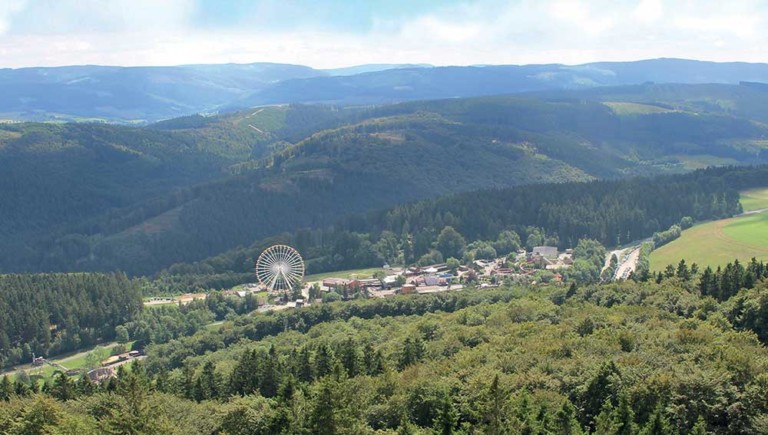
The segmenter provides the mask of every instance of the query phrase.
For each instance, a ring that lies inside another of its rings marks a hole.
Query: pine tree
[[[87,373],[84,373],[80,378],[76,384],[76,388],[78,395],[82,395],[86,396],[91,395],[95,392],[96,386],[91,380]]]
[[[299,358],[297,374],[299,380],[303,382],[310,382],[313,380],[312,371],[311,355],[308,346],[305,345],[301,350],[299,354]]]
[[[594,434],[614,435],[618,428],[614,421],[614,408],[610,400],[606,400],[601,408],[601,411],[595,419],[594,430]]]
[[[155,377],[155,389],[160,392],[164,392],[165,393],[170,392],[170,388],[167,369],[166,371],[165,368],[161,368]]]
[[[14,392],[14,388],[12,384],[8,375],[4,375],[0,383],[0,400],[9,401]]]
[[[53,385],[51,389],[51,395],[55,398],[61,401],[66,401],[75,398],[75,388],[74,384],[71,380],[67,375],[63,373],[59,373],[54,380]]]
[[[576,417],[576,411],[573,405],[570,401],[566,400],[556,415],[556,428],[558,434],[567,435],[578,435],[583,433]]]
[[[618,405],[614,414],[614,418],[617,428],[616,435],[633,435],[637,433],[637,428],[634,419],[634,414],[628,393],[623,390],[619,397]]]
[[[621,374],[613,361],[608,361],[601,366],[597,374],[592,380],[583,394],[581,399],[582,417],[581,423],[588,426],[593,429],[595,424],[594,419],[601,411],[606,400],[615,401],[616,387],[614,383]]]
[[[385,360],[383,354],[381,350],[376,350],[372,363],[369,374],[373,376],[379,375],[384,373],[385,367]]]
[[[321,344],[318,348],[315,358],[315,369],[316,377],[319,378],[331,374],[334,362],[334,358],[330,350],[327,345]]]
[[[566,293],[566,298],[570,298],[574,296],[578,290],[578,286],[577,286],[576,282],[572,282],[568,289]]]
[[[454,433],[458,423],[458,414],[452,402],[450,395],[447,394],[443,396],[437,411],[437,415],[433,423],[433,427],[436,433],[442,435],[449,435]]]
[[[707,435],[707,426],[706,422],[703,418],[702,416],[699,416],[696,422],[692,428],[690,432],[690,435]]]
[[[502,434],[504,418],[504,402],[505,398],[499,383],[499,379],[498,374],[496,374],[489,388],[487,395],[486,403],[483,411],[484,413],[487,426],[486,433],[493,435],[498,435]]]
[[[194,381],[194,371],[190,364],[185,364],[182,368],[181,391],[184,398],[189,399],[194,399],[195,382]]]
[[[277,396],[279,384],[279,362],[275,347],[273,345],[269,350],[268,356],[262,360],[257,377],[259,380],[259,390],[262,396],[269,398]]]
[[[403,346],[398,362],[398,369],[402,370],[412,364],[415,360],[414,351],[412,341],[410,337],[406,337]]]
[[[701,276],[699,283],[699,291],[702,296],[711,296],[716,295],[716,292],[713,272],[711,267],[707,266]]]
[[[318,389],[313,401],[312,410],[309,417],[309,424],[311,433],[322,435],[331,435],[339,433],[338,422],[334,411],[336,403],[335,396],[336,398],[335,388],[331,379],[323,379]]]
[[[681,259],[681,260],[678,265],[676,272],[676,276],[680,279],[686,281],[690,279],[691,275],[689,270],[684,259]]]
[[[668,420],[664,415],[663,408],[660,403],[654,410],[642,431],[641,434],[646,435],[670,435],[673,433]]]
[[[220,392],[219,381],[215,373],[215,366],[211,361],[207,361],[203,367],[201,373],[198,377],[196,383],[196,400],[198,401],[214,399],[219,397]]]
[[[361,372],[359,367],[357,343],[350,337],[342,343],[340,355],[341,355],[341,361],[349,377],[355,377]]]

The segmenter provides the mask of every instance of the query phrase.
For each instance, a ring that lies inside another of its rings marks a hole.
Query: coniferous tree
[[[483,410],[487,433],[491,435],[501,435],[504,431],[504,406],[505,396],[499,383],[499,377],[496,373],[488,391],[485,405]]]
[[[333,355],[327,345],[323,343],[319,346],[315,356],[315,372],[317,379],[327,375],[331,374],[335,360]]]
[[[565,435],[578,435],[583,433],[576,416],[576,411],[573,405],[570,401],[566,400],[556,414],[555,420],[557,433]]]
[[[259,381],[259,390],[262,396],[269,398],[274,397],[278,394],[278,389],[280,381],[279,376],[280,366],[276,350],[273,345],[271,346],[267,357],[262,359],[262,363],[257,374]]]
[[[312,369],[311,354],[308,346],[305,345],[301,350],[299,354],[298,369],[297,375],[299,380],[303,382],[311,382],[313,379],[312,373]]]
[[[75,386],[73,381],[67,375],[63,373],[59,373],[54,379],[53,384],[51,390],[51,395],[58,400],[63,401],[74,399],[76,396]]]
[[[13,395],[14,389],[13,385],[8,375],[4,375],[0,383],[0,400],[9,401],[12,395]]]
[[[599,413],[595,419],[594,432],[596,434],[613,435],[617,433],[618,427],[614,420],[614,408],[610,399],[607,399],[603,404]]]
[[[583,394],[581,402],[582,414],[582,418],[581,423],[594,429],[595,425],[595,418],[602,410],[606,401],[609,400],[613,403],[616,399],[616,393],[617,387],[615,384],[620,376],[619,369],[612,360],[603,364],[596,375],[592,380]]]
[[[203,400],[208,400],[218,398],[220,394],[219,380],[215,372],[215,367],[211,361],[207,361],[196,381],[195,390],[195,399],[199,402]]]
[[[340,355],[342,363],[349,377],[357,376],[360,372],[358,352],[357,346],[354,340],[350,337],[342,343]]]
[[[444,394],[437,409],[437,414],[433,423],[433,427],[436,433],[442,435],[448,435],[453,434],[457,427],[458,421],[458,414],[455,408],[450,395],[448,394]]]
[[[338,420],[335,413],[336,403],[336,393],[333,379],[327,378],[321,381],[321,383],[313,401],[312,410],[309,417],[309,425],[311,433],[323,435],[333,435],[339,433]]]
[[[663,412],[663,407],[659,403],[650,416],[648,421],[640,433],[643,435],[672,435],[673,433],[668,420]]]
[[[619,435],[633,435],[637,434],[637,427],[634,420],[634,411],[631,404],[629,395],[626,391],[622,391],[619,395],[618,404],[614,412],[614,421],[617,427],[616,434]]]
[[[706,435],[708,434],[706,421],[704,420],[702,416],[699,416],[696,422],[692,428],[690,432],[690,435]]]
[[[676,272],[676,276],[680,279],[686,281],[687,281],[691,278],[691,274],[689,269],[688,268],[684,259],[682,259],[679,263]]]

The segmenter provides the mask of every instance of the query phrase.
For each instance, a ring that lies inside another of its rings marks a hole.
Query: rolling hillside
[[[634,62],[605,62],[570,66],[558,64],[536,65],[504,65],[422,68],[404,68],[339,77],[318,77],[300,78],[279,82],[232,103],[230,107],[243,107],[266,104],[306,102],[316,102],[340,104],[376,104],[416,100],[522,93],[535,91],[581,89],[648,83],[667,83],[700,84],[706,83],[737,84],[742,81],[755,82],[768,82],[768,64],[702,62],[680,59],[654,59]]]
[[[407,103],[373,108],[339,110],[332,107],[281,107],[255,110],[213,118],[190,117],[153,126],[177,137],[202,137],[200,144],[211,144],[221,131],[245,132],[270,136],[248,152],[232,152],[229,169],[234,175],[89,219],[49,240],[45,251],[32,251],[15,266],[33,270],[107,270],[118,269],[140,274],[153,273],[173,263],[194,261],[272,235],[301,228],[322,228],[356,213],[450,193],[534,183],[568,181],[686,171],[692,159],[703,162],[758,163],[765,155],[734,144],[757,142],[768,133],[766,126],[748,120],[719,113],[710,114],[673,110],[655,110],[645,113],[617,110],[615,105],[593,102],[506,97],[489,97]],[[77,255],[69,255],[71,240],[77,240]],[[260,159],[254,149],[276,151]]]
[[[608,62],[577,65],[505,65],[442,67],[423,65],[363,65],[321,71],[305,66],[267,63],[144,67],[74,66],[51,68],[0,69],[0,119],[35,121],[103,121],[125,123],[145,123],[203,112],[208,113],[238,110],[257,106],[292,103],[320,103],[344,105],[386,104],[405,101],[524,93],[528,92],[574,90],[649,83],[708,84],[737,84],[741,82],[768,82],[768,64],[702,62],[679,59],[654,59],[634,62]]]
[[[658,84],[648,83],[640,85],[595,88],[580,90],[534,93],[536,97],[548,99],[574,99],[607,102],[631,102],[642,105],[633,107],[635,112],[646,113],[649,108],[656,112],[661,111],[679,110],[698,113],[716,113],[752,119],[763,123],[768,122],[768,105],[765,100],[768,95],[768,84],[744,81],[737,84],[712,83],[706,84],[678,84],[662,83]]]
[[[59,270],[65,266],[41,260],[45,257],[79,256],[83,252],[83,234],[109,233],[143,221],[167,210],[169,204],[182,203],[192,197],[192,186],[230,175],[233,165],[264,157],[290,144],[285,140],[298,140],[318,125],[326,123],[339,116],[338,112],[310,107],[276,107],[214,117],[191,116],[142,128],[100,124],[71,123],[67,124],[13,123],[0,124],[0,251],[16,253],[3,258],[1,270]],[[50,238],[66,235],[60,244],[51,245]],[[126,213],[125,207],[141,204]],[[27,263],[31,253],[37,259]]]

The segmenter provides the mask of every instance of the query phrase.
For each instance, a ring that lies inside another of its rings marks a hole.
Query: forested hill
[[[192,65],[161,67],[116,67],[87,65],[47,68],[0,69],[0,118],[40,121],[55,120],[107,120],[127,123],[152,121],[213,110],[222,105],[269,86],[279,80],[317,76],[325,73],[305,66],[267,63],[254,64]]]
[[[96,383],[59,374],[42,389],[28,377],[0,378],[0,432],[12,434],[42,433],[241,434],[462,434],[466,433],[565,434],[765,434],[768,420],[766,327],[760,315],[768,309],[765,280],[722,302],[699,293],[695,278],[667,277],[660,283],[627,282],[566,288],[557,286],[509,287],[331,303],[299,309],[236,317],[220,326],[203,328],[194,335],[156,342],[146,347],[147,359],[118,368],[116,378]],[[156,325],[127,325],[132,334],[176,328],[182,310],[161,310]]]
[[[64,245],[52,246],[47,242],[53,235],[78,234],[97,216],[103,216],[102,222],[119,225],[122,219],[143,220],[157,213],[155,198],[162,198],[162,204],[172,201],[183,201],[181,190],[210,180],[228,176],[232,165],[262,158],[306,136],[316,129],[335,124],[342,113],[327,108],[297,106],[262,109],[213,117],[194,116],[176,119],[144,128],[102,124],[0,123],[0,251],[15,254],[3,256],[1,270],[50,270],[56,267],[36,266],[17,268],[9,266],[31,252],[41,256],[77,256],[82,251],[76,235],[66,238]],[[135,204],[143,204],[131,216],[116,211]]]
[[[272,244],[286,243],[299,249],[305,259],[309,273],[380,266],[384,264],[439,263],[451,257],[472,261],[474,255],[504,256],[524,245],[528,249],[545,244],[557,245],[562,249],[576,247],[581,239],[593,239],[609,247],[646,238],[677,224],[687,216],[697,221],[727,217],[741,212],[738,190],[768,185],[768,165],[754,167],[711,168],[681,175],[576,183],[543,184],[460,193],[350,217],[330,228],[313,231],[302,230],[259,240],[248,247],[236,249],[196,263],[174,265],[168,269],[166,277],[175,285],[210,287],[227,287],[253,279],[253,264],[263,250]],[[578,278],[586,281],[599,278],[600,267],[584,265],[578,269],[589,274]]]
[[[416,100],[510,94],[548,90],[585,89],[656,82],[694,84],[707,83],[736,84],[741,81],[768,83],[768,64],[705,62],[681,59],[652,59],[635,62],[605,62],[577,65],[548,64],[540,65],[503,65],[431,67],[427,65],[364,65],[334,70],[319,70],[304,66],[268,63],[145,67],[75,66],[40,68],[0,69],[0,119],[35,121],[77,121],[102,120],[125,123],[143,123],[203,112],[209,113],[268,104],[304,103],[320,103],[348,105],[377,104]]]
[[[676,110],[698,113],[716,113],[751,119],[764,123],[768,121],[768,105],[765,101],[768,97],[768,84],[757,82],[744,81],[736,85],[726,84],[692,84],[648,83],[629,86],[605,87],[567,91],[541,92],[530,94],[538,98],[557,100],[577,100],[605,102],[616,110],[626,114],[633,113],[637,114]]]
[[[124,270],[136,274],[152,273],[177,262],[198,260],[278,233],[303,228],[323,228],[346,216],[373,209],[382,209],[405,202],[457,192],[544,182],[557,182],[681,171],[707,163],[756,163],[765,157],[757,150],[742,144],[761,140],[768,132],[768,128],[747,119],[723,115],[672,110],[641,114],[622,112],[602,102],[554,101],[531,98],[490,97],[412,103],[344,111],[333,108],[267,108],[232,115],[240,120],[232,134],[257,134],[269,131],[269,140],[250,147],[253,158],[243,159],[246,153],[231,151],[234,177],[180,191],[71,226],[46,247],[22,250],[27,254],[8,260],[16,270]],[[201,144],[220,133],[217,122],[198,116],[157,125],[152,129],[183,137],[194,137]],[[259,159],[256,150],[275,149],[275,153]],[[315,125],[314,133],[298,126]]]
[[[402,101],[509,94],[549,90],[585,89],[646,83],[675,83],[694,84],[709,83],[736,84],[741,81],[768,82],[768,65],[762,64],[701,62],[682,59],[653,59],[636,62],[604,62],[570,66],[558,64],[530,65],[488,65],[482,66],[419,68],[403,68],[339,77],[308,77],[281,81],[232,103],[232,107],[246,107],[254,105],[305,102],[343,104],[378,104]]]

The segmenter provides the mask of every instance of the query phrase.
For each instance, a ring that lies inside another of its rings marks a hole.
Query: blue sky
[[[215,63],[284,62],[328,68],[368,63],[429,63],[437,65],[559,63],[573,64],[605,60],[631,60],[660,57],[676,57],[722,61],[768,62],[768,0],[486,0],[262,0],[0,0],[0,66],[11,67],[87,64],[118,65],[168,65],[192,63]]]

